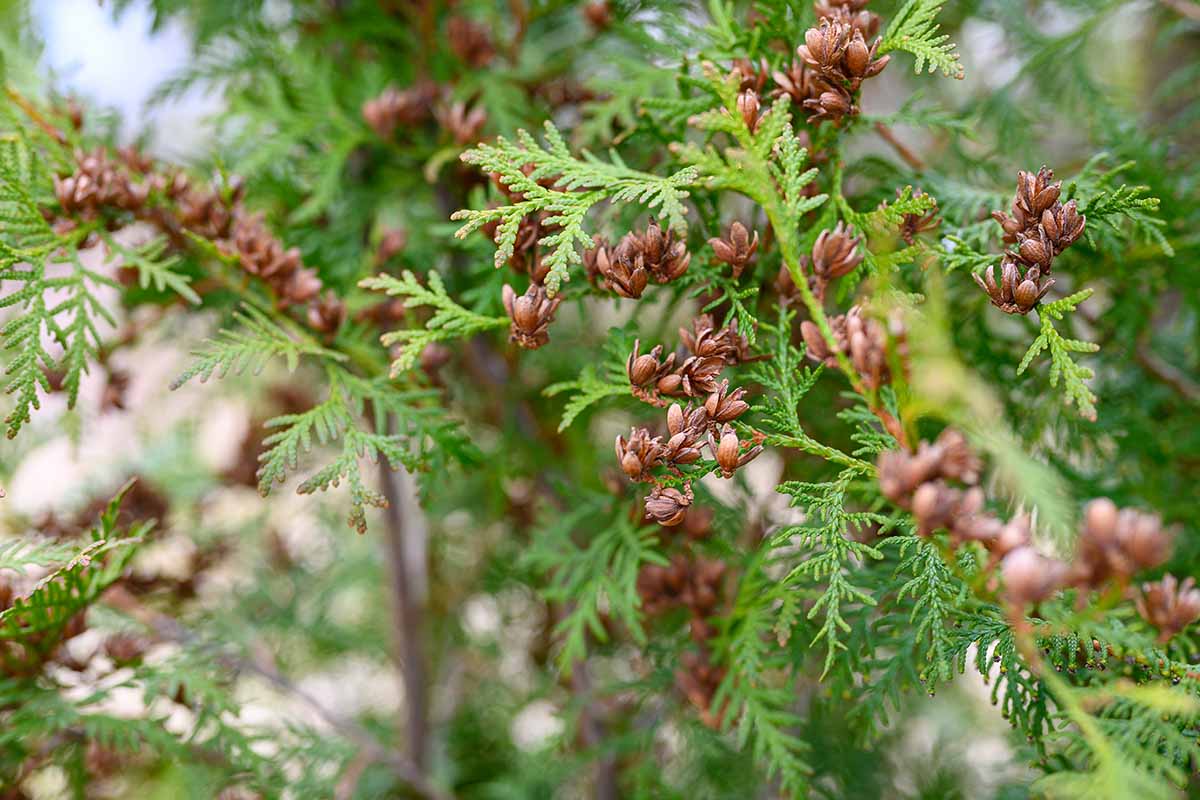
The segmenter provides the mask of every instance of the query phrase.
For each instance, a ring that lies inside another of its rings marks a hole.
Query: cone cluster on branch
[[[663,526],[670,527],[682,523],[693,499],[690,480],[685,481],[682,489],[660,485],[653,471],[660,467],[678,478],[684,475],[680,468],[700,461],[705,445],[722,475],[727,478],[762,453],[761,436],[757,435],[745,440],[740,439],[730,423],[750,408],[742,399],[744,389],[729,390],[728,381],[724,381],[708,398],[704,405],[686,408],[676,403],[671,406],[667,415],[668,437],[654,436],[644,427],[632,428],[629,437],[618,436],[615,441],[615,450],[618,463],[629,480],[655,485],[645,502],[646,515]]]
[[[55,193],[57,201],[65,214],[93,220],[105,209],[115,209],[136,213],[141,212],[149,197],[149,186],[144,182],[133,182],[125,166],[111,160],[101,147],[89,152],[76,152],[76,171],[68,176],[54,178]]]
[[[114,229],[129,222],[122,213],[158,228],[176,247],[187,247],[186,232],[211,241],[223,253],[235,259],[243,270],[267,283],[280,306],[307,305],[304,321],[316,331],[332,335],[344,318],[344,304],[331,292],[322,293],[323,285],[315,270],[304,267],[297,248],[287,248],[270,232],[260,216],[248,212],[241,203],[242,187],[236,180],[223,189],[196,185],[182,172],[159,172],[156,163],[131,147],[123,149],[120,161],[110,158],[103,149],[76,153],[75,172],[54,178],[59,209],[54,223],[59,229],[75,225],[79,219],[89,220],[104,217]]]
[[[829,120],[837,124],[844,118],[858,113],[856,98],[863,81],[880,74],[890,60],[890,56],[876,57],[881,40],[878,36],[869,45],[867,40],[875,35],[879,26],[878,16],[864,10],[865,3],[819,0],[814,5],[819,24],[805,33],[805,43],[796,48],[799,61],[793,61],[786,71],[777,71],[772,75],[778,87],[776,95],[786,95],[810,112],[810,122]]]
[[[1141,617],[1160,631],[1159,642],[1164,643],[1193,623],[1200,619],[1200,592],[1193,577],[1188,577],[1181,582],[1173,575],[1168,574],[1158,581],[1144,583],[1135,599],[1136,606]]]
[[[927,536],[940,528],[949,532],[954,547],[974,540],[990,552],[989,570],[999,563],[1005,598],[1015,612],[1054,596],[1059,590],[1074,587],[1082,604],[1089,592],[1100,591],[1113,584],[1124,590],[1137,572],[1162,565],[1170,554],[1170,537],[1157,516],[1132,509],[1120,509],[1108,498],[1093,499],[1085,508],[1075,555],[1069,563],[1041,554],[1033,547],[1030,515],[1021,513],[1006,521],[985,510],[985,495],[979,486],[982,464],[960,432],[947,428],[934,443],[921,442],[915,453],[896,451],[883,452],[876,463],[881,493],[896,505],[913,513],[919,535]],[[1162,632],[1163,642],[1200,617],[1200,592],[1190,580],[1181,585],[1169,575],[1157,584],[1144,584],[1136,604],[1143,617]]]
[[[836,351],[831,349],[816,323],[806,320],[801,323],[801,333],[806,345],[806,356],[833,369],[838,366],[837,352],[845,353],[866,387],[876,390],[893,380],[889,360],[889,347],[905,371],[908,357],[907,334],[902,316],[897,312],[890,315],[886,325],[879,320],[866,316],[863,307],[855,305],[844,314],[828,318],[837,347]]]
[[[996,307],[1009,314],[1028,314],[1046,294],[1055,282],[1050,276],[1055,258],[1082,236],[1087,218],[1079,214],[1076,200],[1060,203],[1061,181],[1053,182],[1053,171],[1043,166],[1037,173],[1020,171],[1011,215],[995,210],[991,215],[1002,226],[1005,242],[1016,245],[1016,249],[1005,253],[1001,263],[1001,278],[997,284],[993,266],[989,265],[983,276],[974,275],[974,279]]]
[[[717,391],[719,374],[727,366],[754,360],[748,340],[736,330],[736,322],[731,321],[728,326],[718,327],[710,315],[703,314],[694,318],[691,329],[679,329],[680,339],[691,355],[683,356],[673,352],[663,357],[663,348],[660,344],[644,355],[640,350],[640,341],[635,342],[635,346],[627,360],[626,370],[632,393],[644,402],[661,407],[668,405],[664,397],[703,397]]]
[[[610,290],[625,298],[639,299],[651,278],[662,285],[671,282],[686,272],[691,258],[685,241],[675,238],[671,230],[665,230],[652,218],[645,231],[627,233],[615,247],[609,245],[600,237],[594,237],[595,246],[584,254],[584,264],[589,280],[598,287]]]
[[[735,221],[731,226],[726,238],[713,237],[709,239],[708,243],[713,250],[717,260],[730,266],[733,279],[738,280],[748,264],[753,260],[759,245],[759,235],[757,231],[752,234],[741,222]]]
[[[809,278],[810,288],[819,300],[824,300],[828,286],[831,282],[852,272],[863,262],[864,256],[858,251],[863,237],[856,236],[854,228],[840,221],[834,228],[821,231],[814,243],[811,252],[811,259],[806,264],[812,269]]]
[[[676,687],[697,710],[706,725],[719,727],[720,713],[712,709],[712,699],[724,675],[724,670],[712,664],[708,643],[718,633],[712,618],[719,613],[727,567],[723,561],[706,559],[693,554],[690,543],[704,539],[711,535],[712,511],[692,506],[686,510],[684,521],[677,527],[685,533],[688,541],[672,555],[670,565],[646,564],[639,572],[636,584],[643,608],[649,616],[662,616],[678,609],[687,610],[689,636],[698,648],[683,655],[676,677]],[[647,521],[654,521],[651,514],[647,514]]]
[[[470,67],[479,68],[485,67],[495,58],[496,50],[489,29],[483,24],[462,16],[456,16],[450,18],[447,24],[446,33],[450,48],[457,57]]]
[[[694,500],[690,479],[685,479],[682,488],[661,485],[653,470],[661,468],[677,478],[685,477],[680,468],[700,461],[705,445],[723,477],[730,478],[735,472],[758,456],[763,450],[761,433],[742,441],[731,424],[750,408],[744,400],[745,389],[731,387],[726,379],[713,387],[702,405],[684,407],[678,403],[672,404],[667,413],[667,438],[652,435],[645,427],[632,428],[628,439],[619,435],[614,442],[617,462],[630,481],[654,484],[645,501],[646,517],[668,528],[683,523]],[[659,359],[659,348],[639,357],[636,345],[627,366],[631,381],[644,378],[647,385],[658,372],[673,363],[673,353],[665,362]],[[636,396],[640,387],[634,385]]]

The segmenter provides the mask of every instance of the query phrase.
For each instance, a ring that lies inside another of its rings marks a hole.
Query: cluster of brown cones
[[[54,178],[59,207],[55,223],[59,229],[76,225],[78,220],[105,218],[110,226],[119,227],[130,221],[122,213],[157,227],[175,246],[186,247],[185,231],[213,242],[220,251],[234,258],[245,271],[266,283],[281,307],[307,305],[304,319],[312,329],[331,335],[341,324],[345,311],[341,300],[331,292],[322,293],[323,285],[315,270],[304,267],[298,248],[287,248],[267,229],[260,216],[249,213],[241,204],[242,188],[236,181],[226,188],[195,185],[183,172],[158,172],[154,161],[127,147],[118,162],[101,150],[77,153],[74,173]]]
[[[626,372],[633,395],[644,402],[661,407],[669,404],[663,397],[704,397],[717,390],[719,375],[725,367],[753,360],[748,339],[739,333],[734,322],[726,326],[717,326],[711,315],[702,314],[694,318],[691,329],[680,329],[680,338],[690,355],[682,355],[672,351],[663,358],[663,346],[657,345],[648,353],[640,353],[640,340],[626,361]]]
[[[1053,172],[1043,166],[1037,173],[1020,171],[1011,215],[998,211],[992,212],[992,216],[1003,228],[1005,242],[1017,245],[1016,249],[1005,253],[1001,263],[1001,280],[996,283],[993,266],[989,266],[984,276],[974,275],[975,281],[988,295],[993,305],[1009,314],[1028,314],[1046,294],[1054,283],[1050,275],[1054,259],[1082,236],[1087,218],[1078,213],[1076,200],[1060,203],[1061,181],[1053,182]]]
[[[432,119],[438,126],[457,146],[464,147],[479,141],[489,116],[481,105],[470,105],[462,100],[454,101],[448,98],[446,89],[428,80],[420,81],[405,89],[389,87],[362,105],[361,115],[370,128],[382,139],[389,140],[400,130],[422,125]]]
[[[614,292],[624,298],[639,299],[651,279],[660,284],[669,283],[685,273],[692,258],[684,241],[676,238],[670,230],[665,230],[652,218],[644,232],[632,231],[624,236],[616,246],[611,246],[597,235],[594,240],[595,246],[584,254],[583,261],[589,281],[597,287]]]
[[[643,607],[649,615],[661,615],[677,608],[687,609],[689,619],[689,635],[698,648],[683,654],[675,676],[677,688],[697,710],[706,725],[719,728],[723,710],[713,709],[713,698],[726,673],[725,669],[712,663],[707,643],[718,632],[710,619],[715,613],[721,597],[726,566],[722,561],[699,558],[689,553],[677,552],[668,566],[647,565],[638,573],[637,586]]]
[[[667,527],[682,523],[692,502],[691,480],[685,480],[681,488],[661,485],[653,471],[660,467],[678,478],[684,477],[679,468],[699,461],[706,445],[721,475],[728,478],[762,452],[761,434],[742,441],[731,424],[749,409],[743,388],[731,388],[728,380],[717,381],[725,366],[749,359],[748,344],[737,332],[734,324],[719,328],[708,314],[694,319],[691,330],[681,329],[680,335],[691,354],[677,363],[675,352],[663,357],[661,345],[643,354],[637,342],[627,361],[626,370],[633,395],[659,408],[668,405],[664,397],[681,396],[705,400],[694,406],[671,403],[667,415],[668,438],[653,436],[647,428],[633,428],[629,438],[617,436],[616,453],[622,469],[631,481],[655,484],[645,503],[648,517]]]
[[[682,523],[670,530],[683,532],[684,538],[668,538],[667,544],[677,546],[669,565],[647,564],[639,571],[636,586],[643,608],[650,616],[662,616],[680,608],[687,611],[689,635],[697,649],[683,654],[675,675],[677,688],[696,709],[705,723],[714,729],[720,726],[721,712],[713,709],[713,697],[725,674],[725,669],[712,663],[709,642],[718,633],[713,618],[718,614],[723,595],[727,568],[725,562],[699,557],[693,551],[693,546],[711,537],[713,516],[711,509],[693,505],[687,511]]]
[[[889,350],[903,369],[907,369],[908,350],[906,329],[900,312],[891,314],[886,323],[866,315],[863,307],[855,305],[844,314],[831,317],[829,323],[837,345],[837,351],[832,350],[815,322],[806,320],[801,323],[801,332],[806,345],[806,356],[812,360],[832,368],[838,365],[837,352],[845,353],[866,387],[875,391],[892,380]]]
[[[881,40],[876,36],[881,22],[877,15],[865,9],[866,0],[817,0],[814,5],[819,24],[806,32],[804,43],[797,48],[797,57],[786,69],[771,71],[764,60],[758,66],[744,59],[734,64],[734,71],[740,79],[739,109],[749,125],[757,117],[758,99],[764,91],[769,76],[774,83],[773,96],[785,96],[808,112],[813,123],[828,120],[836,124],[859,111],[856,100],[864,80],[876,76],[887,66],[890,56],[876,57]]]
[[[708,397],[703,405],[685,408],[676,403],[669,408],[667,416],[668,439],[654,435],[645,427],[633,427],[628,439],[619,435],[615,442],[616,456],[622,470],[631,481],[653,484],[653,488],[645,501],[646,517],[668,528],[682,523],[694,499],[690,480],[684,479],[681,488],[662,485],[654,470],[661,468],[677,478],[684,478],[680,468],[700,461],[706,445],[722,476],[728,478],[762,452],[761,435],[741,440],[731,423],[750,407],[742,398],[746,390],[736,389],[730,391],[728,381],[723,381]]]
[[[1112,584],[1127,590],[1135,573],[1162,565],[1170,555],[1170,537],[1157,516],[1130,509],[1120,509],[1108,498],[1095,499],[1086,506],[1073,560],[1069,563],[1039,553],[1033,546],[1030,515],[1021,513],[1006,522],[985,510],[985,495],[979,484],[982,464],[959,431],[947,428],[934,443],[922,442],[914,453],[893,450],[880,455],[877,466],[880,491],[893,503],[912,512],[921,536],[943,529],[949,532],[953,545],[979,541],[990,553],[989,569],[999,564],[1006,598],[1016,615],[1028,606],[1049,599],[1062,589],[1074,587],[1082,603],[1090,592],[1103,590]],[[1200,617],[1200,592],[1190,579],[1181,584],[1170,575],[1156,583],[1144,585],[1135,602],[1145,620],[1159,629],[1164,641]]]

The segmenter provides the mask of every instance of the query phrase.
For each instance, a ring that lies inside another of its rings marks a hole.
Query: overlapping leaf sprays
[[[1136,573],[1162,565],[1170,554],[1170,537],[1157,516],[1132,509],[1120,509],[1108,498],[1096,498],[1085,507],[1074,558],[1066,562],[1040,552],[1033,541],[1033,520],[1029,514],[1018,513],[1006,521],[986,510],[986,495],[979,485],[982,464],[959,431],[947,428],[935,443],[921,442],[915,453],[888,450],[878,458],[878,478],[882,495],[914,515],[919,535],[928,536],[939,530],[948,531],[952,548],[976,541],[989,552],[988,568],[999,567],[1003,590],[1015,626],[1024,629],[1024,615],[1032,605],[1048,600],[1064,589],[1074,589],[1081,608],[1092,592],[1103,592],[1112,587],[1135,599],[1142,618],[1159,629],[1164,642],[1200,617],[1200,595],[1190,578],[1181,584],[1170,574],[1159,582],[1144,584],[1139,594],[1132,589],[1131,580]]]

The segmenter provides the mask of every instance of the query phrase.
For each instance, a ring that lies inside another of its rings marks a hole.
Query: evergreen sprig
[[[881,54],[901,49],[915,56],[914,72],[919,74],[928,66],[927,72],[931,73],[940,68],[944,76],[962,79],[964,74],[956,44],[949,41],[951,35],[939,32],[940,26],[936,19],[947,0],[908,0],[891,19],[880,47]]]
[[[1030,346],[1017,368],[1017,375],[1022,374],[1043,350],[1048,350],[1051,360],[1049,377],[1051,387],[1057,387],[1061,379],[1065,401],[1076,406],[1081,416],[1092,421],[1096,419],[1096,397],[1087,384],[1094,376],[1093,370],[1076,363],[1071,354],[1076,353],[1092,353],[1099,350],[1099,346],[1085,341],[1063,337],[1055,327],[1054,320],[1062,321],[1067,313],[1075,311],[1078,305],[1091,296],[1093,289],[1084,289],[1069,296],[1038,307],[1041,324],[1039,335]]]
[[[171,389],[178,389],[196,377],[203,383],[214,375],[221,379],[230,374],[239,375],[249,371],[253,374],[261,372],[269,362],[275,359],[283,359],[289,371],[295,371],[302,355],[343,362],[347,356],[322,347],[296,327],[249,304],[244,304],[233,316],[238,327],[223,329],[194,354],[195,362],[172,382]]]
[[[684,168],[664,178],[627,167],[614,150],[608,163],[585,151],[580,159],[573,156],[558,130],[548,121],[545,127],[546,146],[541,146],[526,130],[519,131],[515,143],[499,136],[495,144],[483,144],[463,154],[462,159],[487,173],[495,173],[511,195],[521,198],[501,207],[487,209],[456,211],[452,219],[467,221],[455,234],[460,238],[488,223],[497,223],[495,265],[500,268],[512,255],[520,222],[532,214],[546,212],[543,224],[558,229],[538,241],[550,250],[543,262],[549,269],[544,285],[552,296],[569,277],[570,265],[582,263],[578,247],[591,247],[593,238],[583,228],[586,215],[598,202],[637,203],[657,212],[675,230],[686,230],[684,201],[688,196],[687,188],[699,177],[695,169]]]
[[[363,288],[384,292],[390,296],[405,298],[405,308],[412,309],[426,307],[433,309],[433,314],[421,328],[405,329],[389,332],[380,338],[386,347],[400,344],[399,352],[392,363],[391,374],[395,377],[412,368],[416,363],[425,347],[431,343],[457,338],[464,338],[479,332],[507,326],[510,320],[503,317],[488,317],[473,312],[459,305],[447,294],[440,275],[436,272],[427,273],[428,286],[422,284],[412,272],[405,270],[399,278],[387,274],[362,280],[359,285]]]

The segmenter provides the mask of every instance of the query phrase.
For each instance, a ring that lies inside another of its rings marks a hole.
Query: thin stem
[[[427,583],[426,527],[417,506],[410,475],[393,470],[382,458],[380,464],[380,479],[383,493],[388,505],[384,512],[386,541],[391,570],[391,588],[395,607],[394,623],[406,709],[406,728],[403,732],[407,743],[408,758],[424,775],[428,767],[429,751],[428,688],[425,636],[425,595]],[[389,413],[385,429],[390,436],[395,433],[395,418]]]
[[[1135,349],[1135,357],[1138,363],[1155,379],[1172,388],[1192,404],[1200,404],[1200,386],[1185,373],[1175,366],[1167,362],[1154,353],[1147,341],[1143,339],[1138,342]]]
[[[14,88],[6,85],[5,91],[6,96],[16,105],[40,128],[59,144],[64,146],[68,142],[67,137],[47,120],[41,114],[33,105]]]
[[[882,122],[876,122],[874,127],[881,138],[890,145],[907,165],[918,172],[924,172],[925,164],[919,156],[905,144],[899,140],[889,126]]]

